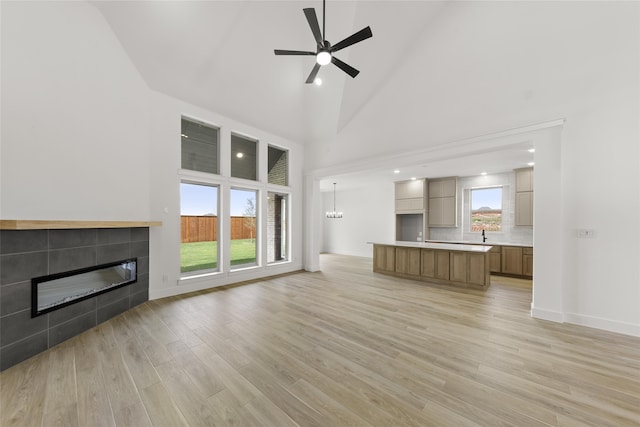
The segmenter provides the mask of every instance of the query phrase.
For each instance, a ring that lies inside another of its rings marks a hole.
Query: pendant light
[[[333,211],[329,212],[326,212],[326,217],[329,218],[342,218],[344,213],[336,211],[336,184],[334,181],[333,185],[334,187],[333,191],[334,195],[334,204]]]

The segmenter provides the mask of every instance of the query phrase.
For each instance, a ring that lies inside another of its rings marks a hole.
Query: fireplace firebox
[[[135,283],[137,279],[137,257],[124,260],[40,277],[32,278],[32,292],[31,317],[33,318],[44,314],[107,292]]]

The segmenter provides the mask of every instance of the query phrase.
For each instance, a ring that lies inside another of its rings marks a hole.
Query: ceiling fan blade
[[[330,48],[330,52],[335,52],[345,48],[368,38],[372,37],[372,33],[370,28],[368,25],[367,27],[350,36],[339,42]]]
[[[307,84],[313,83],[316,77],[321,66],[317,63],[316,63],[313,68],[310,74],[305,82]]]
[[[311,55],[313,56],[317,54],[313,52],[304,51],[288,50],[283,50],[275,49],[274,51],[275,55]]]
[[[303,10],[309,24],[314,37],[319,48],[320,47],[324,47],[324,43],[318,22],[316,13],[314,8],[305,8]]]
[[[359,70],[356,69],[345,63],[334,56],[332,56],[331,62],[335,65],[353,78],[354,78],[359,74]]]

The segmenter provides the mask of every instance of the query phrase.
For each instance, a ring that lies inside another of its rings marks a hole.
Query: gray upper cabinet
[[[453,177],[452,178],[448,178],[433,180],[429,180],[429,198],[450,197],[456,197],[457,189],[457,178]]]
[[[429,180],[428,187],[429,191],[428,198],[429,213],[428,220],[429,227],[457,227],[457,191],[458,181],[456,177],[449,178],[445,178]]]
[[[515,210],[515,226],[533,226],[533,189],[534,177],[533,168],[515,169],[516,179],[516,188],[515,199],[516,203]]]
[[[424,195],[425,189],[425,182],[423,178],[419,180],[415,180],[398,182],[395,183],[395,213],[423,213],[425,208],[425,199]]]
[[[515,169],[516,179],[516,192],[526,192],[533,191],[533,168],[526,168],[522,169]]]

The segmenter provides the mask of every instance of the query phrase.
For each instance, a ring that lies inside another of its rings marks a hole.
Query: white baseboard
[[[531,306],[531,317],[561,323],[569,323],[578,325],[607,331],[611,332],[640,337],[640,325],[631,323],[618,321],[602,318],[574,313],[565,313],[537,308]]]
[[[566,322],[579,325],[608,331],[628,335],[640,337],[640,325],[631,323],[618,321],[591,316],[573,313],[565,313],[565,320]]]
[[[320,265],[318,264],[319,265],[313,264],[315,265],[309,265],[304,267],[304,270],[310,272],[316,272],[320,271]]]
[[[562,312],[555,311],[535,308],[532,303],[531,310],[531,317],[539,319],[551,321],[559,323],[564,323],[564,316]]]

